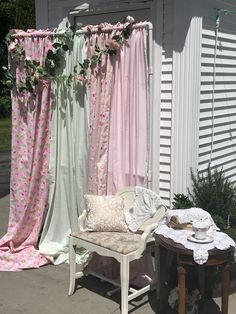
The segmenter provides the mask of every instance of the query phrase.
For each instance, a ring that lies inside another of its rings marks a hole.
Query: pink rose
[[[110,38],[107,42],[108,46],[112,49],[118,50],[120,47],[119,43],[118,43],[111,39]]]
[[[11,42],[9,46],[8,47],[8,51],[10,52],[14,51],[16,46],[15,42]]]
[[[34,76],[35,79],[38,80],[40,79],[40,75],[37,73],[35,73]]]
[[[82,83],[83,83],[84,79],[82,75],[79,74],[78,73],[75,77],[76,80]]]

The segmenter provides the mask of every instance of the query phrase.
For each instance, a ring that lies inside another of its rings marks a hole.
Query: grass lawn
[[[11,150],[11,118],[3,118],[5,119],[0,119],[0,153],[2,152],[6,152]]]

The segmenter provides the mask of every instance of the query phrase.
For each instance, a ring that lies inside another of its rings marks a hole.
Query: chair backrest
[[[124,200],[124,211],[129,211],[133,206],[136,195],[136,189],[133,185],[133,187],[129,186],[131,187],[125,187],[117,191],[116,195],[117,195],[121,196]],[[166,208],[163,202],[161,206],[161,200],[160,205],[156,212],[154,216],[146,220],[143,224],[143,225],[138,229],[142,231],[149,225],[158,222],[162,219],[165,213],[166,209]]]

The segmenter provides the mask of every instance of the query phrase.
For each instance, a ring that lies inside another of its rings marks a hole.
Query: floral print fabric
[[[141,234],[124,233],[116,232],[88,232],[90,231],[84,232],[75,232],[71,234],[73,236],[89,242],[91,242],[103,247],[120,253],[125,255],[135,251],[140,247],[141,239]]]
[[[50,83],[47,81],[40,81],[36,88],[36,99],[28,92],[22,92],[18,94],[14,89],[12,93],[12,146],[10,208],[9,221],[7,234],[0,241],[0,270],[5,271],[17,271],[27,268],[37,268],[42,265],[48,263],[48,259],[40,254],[36,248],[37,243],[44,216],[47,209],[48,195],[48,174],[49,152],[50,128],[51,105],[50,88]],[[42,65],[47,50],[51,48],[51,38],[47,37],[42,38],[37,36],[15,39],[15,42],[22,46],[26,53],[26,57],[38,60]],[[23,70],[18,66],[16,70],[17,78],[21,77]]]
[[[119,32],[114,29],[112,33],[100,33],[90,34],[87,41],[88,59],[93,55],[97,45],[101,49],[105,47],[110,47],[116,49],[116,55],[111,57],[109,55],[103,56],[100,64],[90,72],[88,83],[88,89],[90,109],[90,127],[89,132],[88,193],[102,195],[113,194],[122,187],[129,185],[133,186],[137,185],[146,186],[147,161],[148,157],[147,138],[148,132],[147,128],[148,104],[147,49],[147,31],[140,22],[140,28],[134,29],[128,39],[120,46],[111,38]],[[100,25],[87,27],[91,32],[99,30],[99,27],[107,28],[112,28],[112,25],[105,23]],[[122,26],[119,22],[116,26]]]
[[[88,193],[90,194],[105,195],[107,186],[107,169],[108,147],[109,133],[110,111],[111,90],[112,74],[112,67],[110,55],[103,55],[100,65],[88,74],[88,91],[90,110],[89,128],[88,171]],[[105,33],[95,34],[89,34],[87,41],[87,53],[88,57],[92,56],[95,50],[96,45],[103,49],[112,35]],[[95,27],[88,27],[88,30],[93,30]]]

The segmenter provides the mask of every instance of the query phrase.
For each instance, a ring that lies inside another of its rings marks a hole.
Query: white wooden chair
[[[150,284],[138,290],[129,287],[129,275],[130,267],[129,263],[134,260],[138,259],[143,256],[144,252],[148,250],[148,252],[154,252],[157,258],[158,250],[153,237],[152,238],[153,233],[164,214],[166,209],[160,198],[160,205],[154,216],[146,221],[141,227],[137,233],[100,232],[85,231],[85,224],[86,212],[85,210],[79,218],[79,229],[80,231],[69,234],[69,253],[70,275],[70,283],[68,295],[72,295],[74,292],[76,279],[89,274],[120,287],[121,291],[121,314],[128,314],[128,302],[150,290]],[[75,251],[77,246],[83,247],[91,252],[95,252],[102,256],[114,257],[120,264],[120,283],[93,271],[84,271],[76,272],[76,256]],[[135,196],[135,187],[126,187],[118,191],[116,195],[122,196],[124,200],[124,210],[128,210],[133,207],[133,204]]]

